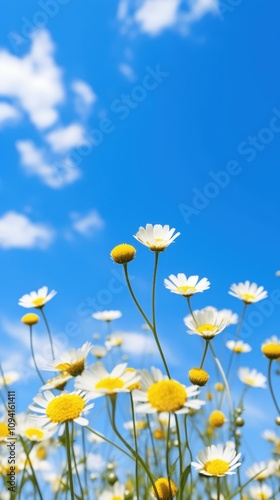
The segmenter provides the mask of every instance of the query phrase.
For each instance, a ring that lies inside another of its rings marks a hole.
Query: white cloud
[[[30,52],[22,58],[15,56],[4,50],[0,50],[0,96],[14,100],[14,104],[27,113],[31,122],[40,129],[46,128],[54,124],[58,119],[57,106],[63,102],[65,97],[65,92],[62,80],[62,71],[56,64],[53,57],[54,45],[49,34],[46,30],[40,30],[32,35],[32,42]]]
[[[18,109],[14,106],[5,102],[0,102],[0,123],[1,125],[11,121],[13,122],[19,120],[21,115]]]
[[[48,154],[46,149],[40,149],[31,141],[17,141],[16,147],[20,155],[20,161],[27,175],[34,175],[40,178],[43,183],[48,186],[56,189],[61,188],[76,181],[80,177],[81,173],[77,167],[69,158],[65,157],[62,158],[58,157],[48,158]]]
[[[76,95],[76,108],[79,113],[83,113],[87,108],[92,106],[96,101],[97,97],[95,93],[89,84],[81,80],[75,80],[72,84],[72,89]]]
[[[64,153],[76,147],[86,144],[85,133],[83,126],[78,123],[74,123],[64,127],[58,128],[46,135],[45,139],[50,145],[53,151],[57,153]]]
[[[85,236],[91,236],[97,231],[101,230],[105,225],[104,221],[96,210],[92,210],[85,215],[81,215],[77,213],[69,214],[73,220],[73,229],[81,234]]]
[[[133,69],[130,64],[124,63],[120,63],[119,65],[119,69],[122,74],[129,80],[134,81],[136,78],[136,76]]]
[[[218,12],[218,0],[140,0],[140,2],[129,2],[129,0],[120,0],[117,16],[123,26],[123,31],[126,32],[137,29],[152,36],[158,35],[166,29],[175,28],[181,30],[181,32],[186,32],[190,24],[198,20],[208,13]]]
[[[27,216],[11,211],[4,214],[0,219],[0,248],[4,249],[19,248],[25,249],[36,248],[45,249],[50,245],[54,238],[54,231],[50,228],[43,224],[37,223],[33,223]]]

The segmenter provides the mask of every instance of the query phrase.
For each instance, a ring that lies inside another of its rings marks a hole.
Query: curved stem
[[[201,361],[200,368],[201,370],[203,367],[203,366],[206,356],[208,348],[210,342],[211,341],[206,339],[206,344],[204,350],[203,356]]]
[[[73,477],[72,473],[71,454],[71,445],[70,440],[69,423],[70,422],[66,421],[65,426],[66,447],[67,454],[68,472],[70,490],[71,500],[74,500],[75,496],[74,492]]]
[[[231,415],[233,412],[232,402],[231,399],[230,392],[226,375],[225,374],[221,364],[215,353],[214,349],[211,343],[210,344],[210,348],[212,352],[214,359],[218,367],[224,382],[227,395],[228,399],[229,408]]]
[[[34,351],[33,344],[33,330],[31,324],[30,327],[30,345],[33,362],[38,375],[40,379],[43,384],[44,386],[45,384],[45,382],[43,378],[37,365]]]
[[[138,450],[137,433],[135,417],[134,404],[132,394],[130,391],[130,399],[132,415],[133,427],[134,443],[136,455],[138,456]],[[139,492],[139,486],[138,467],[139,463],[138,458],[136,458],[135,465],[135,471],[136,491],[136,497],[140,499]]]
[[[53,360],[55,359],[54,349],[53,344],[52,337],[50,329],[46,316],[44,312],[43,308],[44,307],[40,308],[42,316],[46,326],[47,331],[49,338],[51,350],[51,352]]]
[[[101,438],[108,443],[123,453],[129,458],[132,460],[136,459],[135,458],[129,454],[124,449],[120,447],[110,440],[92,429],[90,427],[86,426],[85,427],[86,429],[96,435]]]
[[[146,315],[140,305],[132,289],[129,278],[127,268],[127,263],[122,266],[124,267],[124,271],[127,284],[132,297],[139,311],[150,328],[152,332],[160,354],[164,367],[169,378],[171,378],[167,363],[166,362],[163,351],[160,344],[154,325],[149,321]],[[157,265],[157,259],[156,257],[153,284],[153,290],[154,290],[155,284]],[[153,293],[153,305],[154,303],[154,292]],[[154,311],[154,305],[153,308],[153,315],[155,314]]]
[[[114,431],[118,437],[122,442],[129,450],[134,457],[138,460],[147,474],[150,480],[153,487],[154,493],[157,499],[157,500],[161,500],[160,499],[154,480],[152,475],[150,471],[145,462],[139,454],[136,454],[135,450],[130,446],[117,429],[115,421],[116,399],[115,395],[110,397],[109,397],[111,404],[112,413],[109,412],[109,416],[112,427]]]
[[[244,303],[243,310],[239,320],[238,326],[234,342],[238,342],[237,341],[241,332],[241,330],[242,324],[244,319],[247,306],[247,305],[248,304]],[[231,366],[235,352],[232,349],[228,365],[226,372],[226,377],[228,378],[231,367]]]
[[[40,500],[43,500],[43,498],[38,481],[33,467],[32,462],[30,458],[30,453],[31,449],[29,452],[26,448],[26,444],[21,436],[19,436],[19,438],[21,442],[23,448],[27,458],[28,464],[30,467],[34,481],[34,485],[38,492],[38,493]]]
[[[268,382],[271,395],[275,406],[278,413],[279,416],[280,414],[280,409],[275,396],[272,384],[271,373],[272,364],[273,360],[271,359],[269,360],[268,371]]]

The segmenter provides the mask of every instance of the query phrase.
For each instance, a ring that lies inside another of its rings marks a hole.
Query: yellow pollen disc
[[[256,494],[256,498],[260,500],[268,500],[268,498],[267,494],[261,492]]]
[[[273,343],[270,343],[263,345],[261,349],[263,353],[267,358],[272,359],[278,359],[280,356],[280,344]]]
[[[165,438],[166,434],[162,429],[156,429],[153,431],[153,435],[156,440],[161,440]]]
[[[36,451],[36,455],[39,459],[43,460],[47,457],[47,453],[45,448],[44,446],[40,446]]]
[[[148,400],[152,407],[156,409],[159,412],[174,412],[182,408],[187,400],[187,396],[185,388],[178,382],[173,380],[162,380],[151,385],[147,393]]]
[[[74,419],[78,418],[85,407],[85,403],[83,398],[77,394],[66,394],[55,397],[48,405],[46,409],[46,414],[49,419],[54,423],[61,423],[74,420]]]
[[[118,378],[113,378],[110,377],[103,379],[98,382],[95,387],[95,389],[101,389],[106,390],[107,395],[108,394],[113,393],[116,389],[120,389],[124,387],[124,382],[122,379]]]
[[[246,377],[244,380],[245,383],[251,386],[255,386],[255,381],[254,379],[250,377]]]
[[[241,295],[242,299],[245,303],[250,303],[255,300],[256,296],[251,294],[245,293]]]
[[[218,391],[222,391],[224,390],[224,386],[223,384],[218,382],[218,383],[215,384],[215,389]]]
[[[229,469],[229,465],[226,461],[219,459],[215,459],[207,462],[204,466],[204,470],[210,474],[214,476],[224,475]]]
[[[85,360],[83,357],[83,359],[76,361],[72,363],[61,363],[55,366],[55,368],[63,372],[63,371],[66,372],[74,377],[80,375],[84,371],[85,365]]]
[[[38,308],[42,307],[45,303],[46,301],[45,297],[39,297],[37,298],[32,300],[32,304],[36,307]]]
[[[136,253],[136,249],[131,245],[127,244],[121,244],[115,247],[114,247],[110,254],[112,259],[117,263],[121,264],[125,264],[129,262],[134,259]]]
[[[208,324],[203,324],[201,325],[200,325],[196,328],[197,332],[203,335],[204,334],[206,334],[208,338],[211,338],[211,333],[213,336],[218,332],[218,328],[216,325]]]
[[[233,349],[234,352],[237,353],[242,353],[243,351],[243,347],[241,346],[234,346]]]
[[[140,421],[136,423],[136,427],[139,429],[144,429],[146,428],[148,424],[144,421]]]
[[[0,425],[0,439],[3,438],[7,437],[9,434],[9,430],[7,424],[5,422],[1,422]]]
[[[37,314],[31,313],[26,313],[21,319],[22,322],[27,325],[32,326],[38,323],[39,321],[39,316]]]
[[[224,413],[218,410],[216,410],[211,413],[209,417],[209,424],[216,428],[222,427],[226,420]]]
[[[40,440],[44,437],[45,433],[40,429],[36,428],[29,428],[25,430],[25,435],[31,440],[35,441]]]
[[[179,286],[177,287],[177,291],[182,292],[184,293],[182,294],[190,295],[196,292],[196,287],[190,286],[186,286],[187,285],[183,286]]]
[[[113,495],[112,500],[123,500],[122,497],[118,496],[114,496]]]
[[[191,383],[195,385],[204,386],[207,382],[209,380],[209,376],[207,372],[204,370],[200,368],[191,368],[189,371],[189,379]]]
[[[155,482],[155,486],[160,500],[171,500],[176,496],[178,489],[176,485],[171,479],[165,478],[160,478]],[[152,488],[153,493],[155,494],[154,488]]]

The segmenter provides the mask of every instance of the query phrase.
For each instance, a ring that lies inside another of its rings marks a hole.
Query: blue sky
[[[1,204],[0,223],[2,362],[5,369],[20,367],[32,382],[18,403],[23,409],[35,394],[36,376],[29,367],[28,337],[20,322],[24,310],[18,306],[18,298],[44,285],[59,292],[46,311],[54,333],[78,347],[103,327],[89,316],[94,310],[119,309],[124,315],[115,323],[118,330],[143,334],[140,318],[122,281],[122,269],[110,260],[110,249],[122,242],[134,244],[138,254],[130,266],[133,282],[142,304],[149,310],[153,255],[132,238],[139,227],[151,223],[169,224],[182,234],[160,257],[157,298],[159,335],[170,357],[174,376],[185,377],[195,355],[198,364],[201,354],[199,341],[186,335],[182,318],[188,313],[184,300],[168,292],[163,285],[163,279],[180,272],[208,277],[211,289],[192,300],[195,308],[211,305],[240,313],[242,304],[228,294],[230,284],[248,279],[265,287],[269,295],[268,314],[251,305],[250,311],[259,313],[250,322],[245,339],[253,346],[252,353],[244,355],[243,365],[265,372],[267,364],[260,353],[261,342],[272,335],[278,335],[280,312],[273,293],[280,285],[275,273],[279,267],[279,137],[280,133],[279,66],[277,48],[279,44],[278,3],[274,0],[267,9],[260,1],[198,0],[192,2],[173,0],[130,2],[124,0],[101,2],[55,1],[52,11],[42,2],[24,0],[15,6],[13,1],[6,5],[0,21],[0,87],[1,167],[0,188]],[[263,398],[260,413],[256,413],[252,389],[249,437],[265,424],[264,406],[274,411],[268,392],[256,391]],[[217,351],[225,357],[224,340],[233,333],[233,329],[216,339]],[[88,298],[98,304],[83,315]],[[37,347],[41,347],[44,328],[38,327]],[[78,334],[69,340],[69,321]],[[113,278],[120,284],[117,293],[111,290]],[[270,417],[266,425],[274,427]],[[131,358],[139,364],[136,353]]]

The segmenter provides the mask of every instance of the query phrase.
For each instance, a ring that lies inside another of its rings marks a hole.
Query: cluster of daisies
[[[135,440],[147,427],[147,419],[152,418],[159,424],[154,428],[148,427],[156,441],[166,440],[172,430],[178,438],[178,417],[201,415],[207,401],[211,401],[212,397],[210,392],[201,400],[201,388],[208,383],[209,375],[203,368],[208,346],[216,336],[232,325],[237,325],[237,334],[234,339],[226,341],[226,346],[230,352],[230,369],[232,357],[251,352],[252,347],[239,338],[242,321],[247,307],[266,298],[268,294],[264,287],[248,281],[232,284],[228,293],[243,302],[244,311],[240,317],[229,309],[220,309],[210,306],[197,310],[191,307],[192,296],[209,290],[211,284],[207,278],[194,275],[188,277],[183,273],[169,275],[162,284],[169,291],[186,299],[190,312],[183,319],[187,334],[200,336],[205,342],[206,347],[201,366],[190,368],[188,376],[190,384],[186,385],[153,365],[150,369],[135,369],[126,362],[117,363],[112,369],[107,369],[103,360],[112,349],[121,348],[123,340],[121,334],[108,333],[104,343],[98,344],[99,334],[93,334],[94,342],[87,341],[80,347],[61,353],[43,366],[38,366],[34,355],[33,361],[42,382],[39,393],[35,396],[25,415],[19,415],[17,419],[17,433],[23,438],[37,444],[29,458],[35,466],[40,462],[36,454],[46,453],[43,442],[55,448],[54,436],[57,430],[59,436],[63,436],[69,422],[88,429],[90,438],[104,443],[105,438],[89,428],[91,411],[97,398],[104,397],[114,405],[121,393],[130,394],[137,419],[124,423],[124,428],[129,431]],[[211,433],[227,424],[232,425],[232,416],[226,417],[219,404],[208,416],[208,433],[209,445],[199,452],[195,461],[191,459],[191,466],[201,476],[219,478],[235,474],[242,463],[238,433],[234,442],[230,441],[225,444],[211,442]],[[254,483],[249,488],[248,493],[252,499],[274,499],[275,491],[267,482],[268,478],[280,476],[280,465],[278,460],[253,464],[245,473]],[[147,224],[146,227],[140,227],[134,238],[155,253],[156,259],[181,234],[168,226]],[[46,286],[22,296],[18,304],[25,308],[38,310],[46,323],[45,305],[57,295],[55,290],[49,291]],[[169,477],[159,477],[150,489],[150,495],[158,500],[173,500],[181,487]],[[264,389],[271,386],[271,380],[254,368],[240,367],[237,373],[245,388],[253,387]],[[128,281],[127,265],[135,258],[136,250],[132,245],[124,243],[113,248],[110,255],[114,262],[123,266]],[[127,487],[116,481],[99,493],[99,500],[119,500],[136,497]],[[274,335],[262,342],[261,351],[270,363],[280,360],[280,340]],[[106,310],[93,313],[94,318],[109,325],[123,315],[119,310]],[[0,374],[0,389],[6,388],[19,379],[19,374],[15,371]],[[33,329],[40,319],[40,315],[30,311],[20,320],[29,327],[31,342]],[[65,486],[61,481],[61,476],[46,471],[45,479],[51,483],[54,492]],[[274,454],[280,454],[280,438],[271,431],[266,431],[264,438],[274,444]],[[7,443],[8,431],[3,410],[3,417],[0,423],[0,439]],[[241,416],[243,409],[242,405],[236,410],[235,425],[242,427],[244,423]],[[216,385],[216,390],[223,393],[227,382],[226,378]],[[211,498],[225,498],[220,491],[211,493]],[[28,467],[24,456],[19,460],[18,467]],[[53,378],[46,380],[43,375],[45,371],[54,373]],[[146,327],[152,335],[157,335],[150,322]],[[52,350],[54,354],[50,330],[46,322]],[[70,381],[74,383],[72,391],[66,389]],[[101,457],[94,456],[95,465],[99,460],[104,464]],[[87,362],[91,354],[95,359],[94,363]],[[5,460],[1,459],[0,467],[6,467]],[[77,456],[82,454],[81,450],[76,449]],[[276,423],[280,426],[280,414]],[[278,406],[273,392],[274,403]]]

